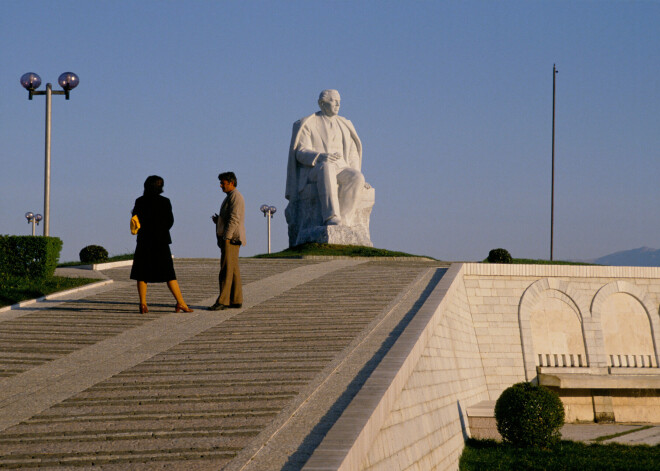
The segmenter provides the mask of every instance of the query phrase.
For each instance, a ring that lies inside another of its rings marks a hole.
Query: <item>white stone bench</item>
[[[593,419],[597,422],[616,422],[619,415],[627,416],[626,420],[645,421],[656,420],[659,415],[644,405],[642,396],[648,396],[649,405],[657,403],[658,391],[660,391],[660,369],[655,367],[651,357],[643,355],[610,355],[610,367],[537,366],[537,378],[540,385],[553,388],[559,392],[565,407],[577,414],[578,405],[574,402],[576,397],[589,398],[592,405]],[[583,417],[587,412],[582,404],[580,413]],[[564,365],[568,363],[562,360],[553,364]],[[613,397],[617,397],[617,405],[613,402]],[[567,406],[566,400],[573,403]]]
[[[612,374],[608,373],[603,374],[566,372],[551,372],[545,371],[539,372],[538,376],[539,384],[565,390],[566,389],[586,389],[597,390],[602,389],[606,390],[613,389],[660,389],[660,369],[652,372],[645,368],[643,375],[638,371],[632,371],[621,374],[617,372]]]

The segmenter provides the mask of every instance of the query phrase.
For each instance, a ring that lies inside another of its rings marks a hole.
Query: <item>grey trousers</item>
[[[221,256],[219,278],[219,285],[220,293],[217,302],[224,305],[238,304],[242,304],[243,300],[241,280],[239,265],[239,253],[240,245],[232,245],[229,240],[224,240],[221,244]]]

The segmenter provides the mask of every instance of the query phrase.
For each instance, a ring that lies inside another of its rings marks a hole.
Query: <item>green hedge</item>
[[[505,249],[501,248],[490,250],[487,260],[490,263],[502,263],[509,264],[513,263],[513,259],[509,252]]]
[[[62,240],[56,237],[30,236],[18,236],[0,235],[0,279],[18,278],[41,279],[52,277],[56,268],[62,246]]]
[[[497,428],[505,443],[509,443],[519,447],[549,447],[558,443],[561,438],[561,428],[564,424],[565,414],[562,402],[557,393],[542,386],[526,382],[521,382],[513,385],[504,390],[496,401],[495,414]]]
[[[90,245],[83,248],[79,253],[79,258],[82,263],[87,264],[103,263],[108,261],[108,251],[104,247],[97,245]]]

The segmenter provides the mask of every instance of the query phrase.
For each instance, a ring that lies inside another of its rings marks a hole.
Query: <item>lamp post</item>
[[[44,222],[43,236],[49,236],[50,208],[50,164],[51,130],[51,107],[52,95],[64,95],[67,100],[69,99],[69,92],[79,84],[79,78],[74,72],[65,72],[59,76],[58,81],[63,90],[59,90],[53,91],[51,83],[46,83],[46,91],[39,91],[35,90],[41,85],[41,78],[36,73],[28,72],[21,77],[20,82],[23,87],[29,91],[29,101],[35,95],[46,95],[45,141],[45,161],[44,194],[44,214],[43,218]]]
[[[273,216],[277,210],[276,207],[264,204],[259,208],[267,219],[267,239],[268,253],[271,254],[271,220]]]
[[[32,236],[35,236],[35,222],[38,226],[39,222],[43,219],[41,214],[35,214],[31,212],[24,213],[28,223],[32,223]]]
[[[554,215],[554,192],[555,170],[555,107],[556,85],[556,76],[558,72],[554,63],[553,66],[553,91],[552,114],[552,153],[551,198],[551,219],[550,242],[550,261],[553,261]]]

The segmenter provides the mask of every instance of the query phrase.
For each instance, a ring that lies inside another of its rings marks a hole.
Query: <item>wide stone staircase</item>
[[[186,301],[196,311],[191,314],[173,313],[174,301],[164,284],[148,285],[149,314],[139,315],[135,283],[129,279],[130,266],[102,272],[115,282],[89,291],[0,313],[0,469],[215,470],[300,469],[443,275],[448,264],[421,260],[393,261],[362,259],[328,260],[276,260],[240,259],[245,299],[243,308],[216,312],[205,311],[217,295],[218,260],[176,259],[175,268]]]

